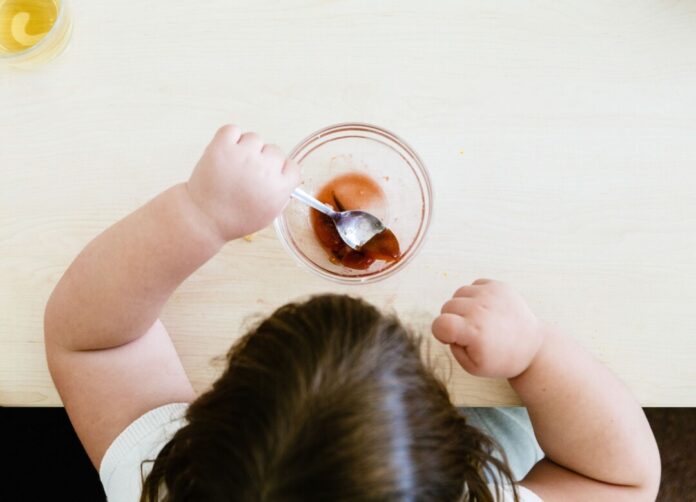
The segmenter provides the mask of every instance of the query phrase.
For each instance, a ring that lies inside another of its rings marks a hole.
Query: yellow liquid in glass
[[[0,54],[12,54],[24,51],[34,46],[42,40],[55,24],[59,8],[59,0],[0,0]]]

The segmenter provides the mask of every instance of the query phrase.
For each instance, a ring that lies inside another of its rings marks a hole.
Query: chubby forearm
[[[177,286],[199,267],[218,252],[224,243],[213,223],[192,200],[184,183],[169,189],[105,231],[88,244],[67,270],[53,292],[46,309],[45,326],[47,342],[55,343],[71,350],[90,350],[110,348],[125,344],[141,336],[155,322],[163,305]]]
[[[653,435],[643,412],[636,400],[624,384],[610,371],[570,338],[544,326],[545,338],[540,350],[527,370],[509,381],[528,409],[538,441],[549,459],[563,467],[587,477],[610,484],[645,488],[646,492],[656,491],[660,472],[659,455]]]

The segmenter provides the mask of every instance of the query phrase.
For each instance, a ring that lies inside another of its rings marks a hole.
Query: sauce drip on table
[[[327,252],[332,263],[341,264],[346,267],[359,270],[367,269],[377,260],[382,260],[388,262],[395,262],[401,257],[398,240],[391,230],[387,229],[374,237],[359,250],[354,250],[345,244],[341,238],[331,218],[311,208],[310,213],[310,220],[315,234],[320,244]],[[376,182],[367,176],[359,173],[350,173],[335,178],[322,188],[315,197],[319,200],[329,205],[338,211],[362,209],[372,212],[370,209],[385,203],[385,197],[383,192]]]

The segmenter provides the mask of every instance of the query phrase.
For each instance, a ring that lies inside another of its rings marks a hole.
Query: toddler
[[[629,390],[606,368],[572,340],[537,319],[520,296],[504,283],[480,279],[455,291],[432,324],[432,336],[449,347],[462,369],[475,376],[507,379],[527,409],[456,409],[443,385],[420,358],[417,339],[397,319],[356,298],[327,294],[281,307],[242,338],[229,351],[226,370],[207,392],[196,396],[166,330],[157,316],[174,289],[228,242],[266,227],[283,209],[300,180],[300,168],[257,135],[229,125],[219,129],[187,182],[172,187],[95,238],[78,256],[57,285],[45,310],[45,343],[50,372],[75,429],[100,476],[110,501],[288,501],[654,501],[660,477],[659,453],[644,414]]]

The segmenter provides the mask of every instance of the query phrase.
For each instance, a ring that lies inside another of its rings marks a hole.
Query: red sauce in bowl
[[[388,262],[396,262],[401,256],[399,242],[391,230],[387,229],[373,238],[359,250],[353,250],[343,242],[332,220],[327,216],[314,209],[310,209],[310,221],[315,234],[320,244],[326,251],[332,263],[341,264],[346,267],[359,270],[367,269],[377,260],[382,260]],[[317,199],[339,211],[360,209],[372,212],[371,208],[382,206],[386,203],[384,193],[376,182],[366,175],[359,173],[349,173],[333,179],[322,188],[316,195]]]

